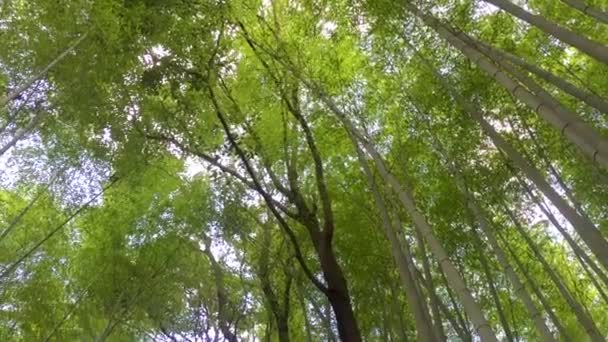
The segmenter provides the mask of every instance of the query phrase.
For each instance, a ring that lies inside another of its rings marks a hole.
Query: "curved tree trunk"
[[[293,107],[290,102],[286,99],[290,112],[296,117],[301,125],[315,165],[315,179],[323,207],[323,228],[317,217],[305,202],[297,184],[295,169],[288,170],[291,189],[287,197],[293,201],[298,210],[297,217],[300,223],[306,227],[319,260],[326,286],[320,283],[307,267],[299,251],[299,246],[293,232],[283,217],[278,211],[271,196],[266,192],[261,184],[255,171],[245,153],[237,142],[232,132],[212,87],[208,86],[209,97],[215,110],[215,113],[230,144],[235,150],[238,156],[252,180],[254,190],[259,193],[276,219],[292,240],[298,261],[311,281],[317,286],[328,299],[334,312],[340,337],[343,341],[352,342],[362,341],[357,321],[352,308],[348,286],[341,267],[337,261],[332,244],[334,225],[332,209],[323,174],[323,167],[320,156],[309,128],[299,112],[299,108]]]
[[[388,171],[381,156],[377,151],[359,132],[345,114],[321,88],[316,84],[303,77],[299,71],[291,65],[284,64],[307,88],[315,94],[344,125],[348,133],[353,135],[362,145],[365,150],[372,158],[382,178],[396,194],[399,200],[412,219],[415,228],[419,229],[441,267],[445,272],[448,280],[458,295],[466,311],[470,316],[476,331],[484,341],[498,341],[479,305],[467,287],[457,269],[451,261],[441,243],[434,234],[433,230],[422,213],[416,207],[412,191],[409,187],[403,187],[394,175]]]
[[[548,20],[541,16],[530,13],[507,0],[483,0],[500,8],[514,16],[540,29],[546,33],[576,48],[603,63],[608,64],[608,48],[600,43],[579,35],[570,30],[556,24]]]
[[[321,265],[325,279],[328,285],[327,296],[335,315],[338,328],[338,332],[342,341],[349,342],[354,342],[361,341],[358,325],[351,306],[350,297],[346,281],[341,268],[337,261],[333,248],[326,246],[331,243],[324,239],[320,244],[321,248],[319,250]]]
[[[315,183],[321,204],[322,222],[318,220],[314,211],[307,208],[299,189],[297,181],[293,175],[296,171],[292,168],[290,182],[292,194],[301,198],[295,203],[298,208],[303,224],[308,227],[314,248],[319,256],[321,266],[327,285],[326,293],[336,317],[338,332],[342,341],[355,342],[362,341],[357,321],[352,308],[348,285],[341,267],[338,262],[332,245],[335,226],[333,215],[332,203],[325,179],[323,162],[310,126],[302,114],[299,105],[298,88],[291,89],[292,93],[288,95],[283,89],[281,96],[289,111],[300,125],[314,164]]]

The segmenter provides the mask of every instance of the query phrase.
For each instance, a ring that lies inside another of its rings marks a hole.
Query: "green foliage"
[[[339,338],[341,323],[331,294],[345,295],[363,341],[421,340],[396,257],[398,249],[411,252],[414,261],[409,266],[421,304],[451,342],[478,337],[451,278],[433,252],[428,236],[418,240],[418,223],[386,181],[373,154],[369,153],[372,181],[384,202],[399,243],[391,243],[352,139],[372,145],[402,187],[411,190],[415,205],[448,255],[494,331],[504,337],[509,329],[517,341],[540,340],[538,332],[470,204],[478,201],[511,266],[556,336],[584,342],[588,334],[549,274],[553,271],[605,337],[608,332],[608,281],[604,269],[554,203],[539,194],[539,183],[525,182],[539,200],[530,197],[519,182],[527,176],[494,145],[456,96],[472,103],[503,138],[525,157],[572,207],[608,237],[608,172],[599,164],[583,156],[564,136],[508,90],[399,4],[382,1],[308,1],[112,0],[84,1],[15,0],[0,2],[0,100],[25,83],[26,89],[0,109],[0,148],[17,138],[0,157],[0,341],[212,341],[220,339],[279,341],[330,341]],[[509,14],[478,1],[450,0],[422,2],[419,6],[455,29],[504,51],[606,100],[608,66]],[[534,0],[525,9],[605,45],[608,27],[561,1]],[[519,68],[602,137],[608,135],[607,115],[538,75]],[[545,205],[600,271],[593,269],[546,218],[537,201]],[[338,111],[341,111],[363,137],[354,136]],[[530,247],[536,246],[550,267],[545,267]],[[454,169],[464,178],[465,190],[457,183]],[[38,75],[76,41],[74,48]],[[590,5],[606,10],[604,1],[589,1]],[[337,277],[346,289],[332,287]],[[520,223],[533,245],[517,229]],[[479,256],[487,258],[487,272]],[[338,268],[327,268],[333,258]]]

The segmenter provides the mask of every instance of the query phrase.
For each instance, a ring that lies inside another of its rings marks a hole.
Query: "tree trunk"
[[[530,13],[510,2],[506,0],[483,0],[498,7],[531,25],[535,26],[550,35],[576,48],[599,61],[608,65],[608,47],[573,32],[548,20],[541,16]]]
[[[462,278],[454,265],[450,260],[440,241],[434,235],[433,230],[422,213],[416,207],[411,189],[402,187],[398,180],[387,170],[381,156],[371,144],[360,134],[347,117],[324,91],[319,86],[303,77],[296,69],[288,65],[291,72],[305,84],[338,118],[344,125],[349,134],[352,134],[362,145],[365,150],[373,159],[379,171],[382,178],[391,188],[395,192],[402,204],[409,214],[415,226],[421,233],[429,245],[431,251],[438,261],[442,269],[445,271],[447,279],[454,288],[463,304],[464,307],[470,316],[476,331],[484,341],[498,341],[496,336],[483,314],[480,307],[470,292],[466,287]]]
[[[276,321],[277,325],[277,331],[280,342],[289,342],[288,307],[288,298],[284,298],[285,310],[282,307],[271,285],[269,263],[271,244],[271,238],[270,229],[265,225],[261,225],[263,230],[262,237],[262,247],[260,252],[258,278],[260,279],[262,291],[265,297],[273,317]],[[285,285],[287,294],[289,294],[291,284],[291,280],[288,278]]]
[[[390,302],[390,306],[392,311],[393,320],[397,326],[395,328],[398,336],[398,340],[406,342],[408,341],[407,331],[407,327],[406,323],[403,318],[404,311],[401,309],[400,302],[396,300],[397,296],[395,286],[391,285],[391,297],[395,299]]]
[[[498,243],[494,235],[487,226],[487,222],[481,223],[478,222],[484,231],[502,267],[514,288],[515,292],[522,301],[534,323],[541,340],[546,341],[556,341],[555,339],[546,325],[544,318],[535,305],[530,295],[525,288],[525,287],[509,263],[507,258],[504,252]],[[486,221],[485,219],[481,219],[482,221]]]
[[[442,303],[436,293],[436,289],[432,284],[434,283],[428,281],[416,267],[415,265],[412,265],[414,274],[418,280],[418,283],[423,284],[436,306],[443,314],[459,337],[464,342],[469,342],[473,340],[466,326],[464,319],[460,313],[456,303],[451,293],[451,291],[444,276],[442,277],[452,304],[457,315],[460,321],[458,323],[446,305]],[[439,321],[441,321],[440,315],[438,313]],[[439,272],[443,275],[440,268]]]
[[[574,254],[581,266],[585,271],[600,295],[608,305],[608,296],[604,291],[602,286],[591,271],[589,267],[597,274],[605,285],[608,286],[608,279],[605,274],[587,254],[574,240],[568,232],[559,222],[551,212],[547,209],[546,204],[542,203],[540,199],[534,194],[532,190],[523,180],[519,179],[519,180],[528,195],[556,229],[560,232],[572,249]],[[503,203],[503,208],[512,221],[516,220],[515,214]]]
[[[422,312],[426,321],[427,321],[432,333],[434,334],[434,339],[438,341],[445,341],[446,339],[441,321],[436,322],[439,325],[434,325],[427,306],[424,300],[419,302],[423,309]],[[411,274],[414,280],[416,280],[415,273],[418,271],[414,263],[414,258],[409,246],[409,242],[400,235],[396,235],[401,246],[403,246],[403,251]],[[403,229],[399,214],[397,210],[393,210],[393,223],[395,231],[402,231]],[[418,293],[420,293],[422,298],[422,289],[418,281],[414,281],[414,286]]]
[[[574,195],[573,191],[570,188],[562,178],[560,174],[555,167],[554,167],[545,150],[535,134],[527,123],[524,117],[521,117],[521,122],[524,129],[532,141],[536,149],[538,155],[544,163],[547,168],[548,168],[549,172],[558,183],[564,192],[567,198],[578,212],[582,216],[587,220],[592,221],[588,215]]]
[[[546,121],[553,126],[580,150],[584,154],[604,168],[608,168],[608,141],[579,119],[564,116],[562,112],[555,109],[548,103],[526,89],[521,84],[510,77],[476,49],[459,38],[434,17],[425,14],[412,4],[407,2],[406,7],[451,44],[492,77],[515,97],[530,107]]]
[[[581,266],[595,287],[598,292],[600,296],[604,301],[606,306],[608,306],[608,296],[600,283],[596,278],[596,276],[589,268],[588,264],[577,254],[575,254],[575,255]]]
[[[0,274],[0,280],[12,274],[18,266],[33,254],[44,244],[56,234],[63,229],[74,219],[81,213],[87,209],[110,188],[116,184],[120,178],[111,176],[109,184],[105,186],[102,190],[95,194],[85,203],[79,207],[68,216],[59,224],[51,230],[40,240],[10,265],[5,267]]]
[[[509,342],[514,342],[515,340],[509,324],[507,319],[502,305],[500,301],[499,295],[494,283],[492,273],[488,264],[488,262],[481,246],[481,241],[475,237],[473,238],[478,242],[476,243],[479,255],[479,259],[487,281],[491,296],[496,306],[497,313],[502,326],[505,333],[506,340]],[[472,234],[476,234],[475,230]]]
[[[48,64],[39,72],[30,78],[20,86],[10,93],[9,93],[7,97],[0,99],[0,109],[3,109],[8,103],[16,98],[24,91],[31,87],[33,83],[40,79],[51,69],[60,62],[79,45],[81,44],[88,35],[88,31],[78,38],[71,44],[60,54]]]
[[[279,335],[279,341],[287,342],[290,340],[289,335],[289,325],[290,299],[293,279],[293,275],[288,270],[284,272],[285,278],[285,283],[283,293],[283,302],[281,319],[278,323]]]
[[[560,77],[535,65],[532,64],[519,57],[485,43],[478,41],[477,42],[484,50],[498,58],[509,62],[537,76],[568,94],[578,99],[601,112],[608,114],[608,102],[595,94],[581,89],[575,85]]]
[[[508,72],[545,103],[555,110],[562,119],[563,122],[567,122],[572,126],[576,126],[588,136],[578,137],[581,144],[586,144],[587,141],[597,148],[607,140],[600,135],[595,130],[581,119],[579,115],[570,110],[564,106],[554,97],[550,94],[537,83],[533,79],[511,64],[499,59],[497,62],[504,70]],[[472,39],[465,34],[461,34],[467,41]]]
[[[605,24],[608,24],[608,13],[595,8],[582,1],[576,0],[560,0],[563,2],[578,10],[587,15],[594,18],[599,21]]]
[[[43,342],[47,342],[52,340],[53,336],[57,333],[64,324],[69,321],[70,318],[74,313],[79,308],[82,301],[89,293],[89,291],[94,282],[92,281],[78,296],[75,302],[72,303],[70,309],[65,313],[63,317],[53,328],[46,336]]]
[[[555,273],[534,242],[519,222],[519,220],[513,220],[514,225],[526,242],[534,254],[536,258],[542,265],[562,296],[568,304],[577,318],[578,322],[582,325],[592,341],[597,342],[605,341],[595,324],[590,316],[586,314],[582,306],[574,298],[563,282],[559,278],[559,276]]]
[[[360,342],[361,338],[358,326],[350,301],[350,296],[346,280],[335,256],[332,245],[333,227],[332,211],[323,177],[323,171],[319,156],[310,133],[307,129],[306,122],[299,118],[306,135],[307,141],[315,162],[316,183],[323,203],[324,229],[320,229],[320,224],[316,217],[305,204],[295,180],[290,175],[291,191],[289,195],[298,209],[298,219],[307,229],[318,257],[323,275],[327,286],[320,283],[307,267],[299,251],[299,246],[291,229],[283,217],[276,208],[272,197],[263,188],[255,171],[245,153],[237,142],[233,134],[217,99],[213,87],[208,87],[209,96],[225,134],[251,178],[253,183],[253,187],[262,197],[273,215],[288,235],[293,244],[297,259],[308,277],[323,293],[328,299],[335,313],[340,338],[345,342]],[[290,107],[290,111],[297,116],[298,112]],[[296,170],[291,169],[288,173],[292,174]]]
[[[301,282],[297,279],[296,285],[297,295],[300,303],[303,316],[304,320],[305,326],[304,325],[307,341],[308,342],[313,342],[311,331],[311,327],[310,320],[308,316],[308,313],[307,304],[304,297],[303,292],[304,290]]]
[[[326,295],[330,303],[335,315],[339,334],[342,341],[347,342],[357,342],[361,341],[358,325],[351,305],[349,291],[341,268],[337,262],[333,249],[330,246],[331,242],[327,242],[326,238],[316,244],[319,244],[318,252],[320,259],[321,268],[327,283],[327,291]]]
[[[608,244],[594,224],[583,217],[574,209],[553,189],[536,168],[535,168],[527,161],[505,140],[501,137],[489,123],[484,120],[479,113],[474,113],[473,116],[480,124],[482,128],[490,138],[496,147],[503,151],[537,187],[553,204],[572,225],[603,266],[608,268]]]
[[[466,338],[462,339],[469,342],[473,340],[469,327],[468,321],[461,312],[457,302],[455,299],[444,272],[440,267],[439,269],[439,273],[441,277],[443,283],[446,288],[446,291],[451,304],[455,312],[463,334]],[[444,314],[446,312],[444,309]]]
[[[560,205],[565,210],[561,211],[570,215],[570,219],[572,219],[579,223],[587,224],[586,230],[581,230],[582,233],[586,234],[588,244],[592,247],[602,247],[601,243],[608,245],[591,222],[588,222],[566,203],[544,179],[538,170],[534,168],[509,144],[495,131],[493,127],[484,120],[481,114],[474,109],[471,104],[466,101],[455,94],[444,80],[443,83],[447,91],[451,92],[452,96],[458,100],[474,119],[480,123],[483,129],[497,147],[506,152],[508,156],[518,164],[531,179],[544,186],[543,192],[547,191],[546,196],[553,200],[557,207],[561,210]],[[592,321],[587,319],[582,315],[581,325],[584,322],[586,328],[591,337],[595,339],[597,330]],[[595,248],[597,253],[608,255],[608,249]],[[594,235],[600,238],[599,242],[590,238]],[[482,214],[477,216],[482,218]],[[579,309],[578,312],[584,314]],[[575,301],[572,305],[576,306]],[[575,227],[576,223],[572,222]],[[606,257],[604,261],[608,260]]]
[[[431,322],[428,319],[428,314],[425,314],[426,308],[421,302],[423,300],[422,295],[415,285],[415,279],[410,270],[409,265],[413,265],[411,259],[406,256],[396,235],[395,230],[401,228],[398,226],[392,226],[390,218],[384,201],[376,185],[375,180],[368,164],[355,138],[351,136],[352,142],[356,150],[360,166],[365,174],[368,186],[371,190],[376,208],[381,218],[384,235],[388,240],[391,246],[391,252],[403,285],[405,289],[408,305],[414,317],[414,321],[416,325],[417,341],[436,341]]]
[[[530,187],[522,180],[518,178],[520,183],[530,198],[538,207],[543,213],[554,227],[559,231],[571,248],[576,256],[587,263],[598,275],[608,287],[608,278],[603,270],[599,267],[597,265],[578,244],[569,233],[559,222],[555,216],[554,216],[534,193]],[[515,220],[515,215],[509,208],[505,207],[505,210],[512,220]]]
[[[10,149],[13,147],[39,124],[42,119],[43,110],[38,110],[34,117],[30,121],[26,126],[17,132],[15,134],[7,143],[0,147],[0,157]]]
[[[205,237],[205,246],[204,253],[210,261],[215,283],[218,306],[218,324],[223,336],[229,342],[239,342],[236,334],[231,331],[230,328],[231,323],[228,316],[227,307],[229,304],[228,296],[226,292],[223,270],[220,264],[216,260],[210,249],[211,241],[209,237]]]
[[[507,276],[516,293],[525,306],[528,313],[533,320],[541,341],[555,341],[542,316],[536,307],[530,295],[526,290],[518,276],[514,271],[509,262],[504,252],[500,246],[490,226],[491,225],[478,201],[473,196],[469,191],[465,180],[457,165],[450,158],[438,139],[431,133],[431,137],[434,148],[441,157],[454,178],[459,189],[466,199],[468,208],[474,216],[475,220],[485,235],[500,264]],[[481,248],[479,245],[481,255]],[[484,264],[485,258],[482,262]]]
[[[336,318],[339,335],[342,341],[353,342],[361,341],[359,329],[352,307],[347,283],[342,270],[335,256],[332,244],[334,229],[334,224],[332,204],[325,180],[323,163],[311,129],[300,111],[297,88],[293,88],[291,98],[283,91],[281,95],[289,111],[299,123],[303,133],[314,163],[315,182],[321,205],[323,221],[322,226],[314,215],[300,199],[298,208],[303,222],[307,226],[320,260],[321,267],[327,284],[326,294],[333,308]],[[300,192],[293,177],[290,182],[292,186],[292,193]],[[299,193],[299,198],[304,198]]]
[[[465,309],[470,316],[476,331],[484,341],[498,341],[488,322],[484,316],[478,304],[465,284],[457,269],[450,260],[440,241],[435,236],[431,227],[422,213],[416,207],[411,189],[402,187],[398,180],[387,170],[383,160],[373,146],[359,136],[359,139],[364,147],[374,160],[381,176],[395,192],[404,207],[408,212],[412,219],[416,228],[420,231],[445,273],[449,283],[456,291]],[[337,107],[332,103],[332,110],[342,119],[350,133],[354,135],[356,131],[354,127],[340,111],[336,111]]]
[[[509,243],[506,239],[502,238],[503,244],[507,249],[513,258],[517,266],[526,279],[528,284],[539,300],[547,313],[558,330],[560,334],[560,338],[565,342],[572,342],[571,338],[559,319],[555,314],[550,304],[527,271],[528,268],[524,266],[520,260],[515,252],[509,247]]]
[[[37,192],[37,193],[19,213],[15,217],[11,219],[7,226],[0,234],[0,242],[18,225],[21,220],[36,203],[41,196],[48,190],[50,186],[54,181],[54,179],[58,176],[60,172],[58,172],[45,187]]]
[[[420,251],[422,262],[424,275],[425,275],[427,289],[429,289],[430,304],[431,310],[437,331],[438,331],[438,335],[442,341],[447,340],[443,327],[439,306],[439,300],[435,292],[433,280],[431,272],[430,265],[425,245],[424,240],[418,230],[414,230]]]

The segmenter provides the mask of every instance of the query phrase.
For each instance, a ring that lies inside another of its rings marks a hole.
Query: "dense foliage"
[[[608,3],[604,0],[443,0],[439,1],[335,0],[6,0],[0,2],[0,336],[1,341],[512,341],[605,341],[608,335]]]

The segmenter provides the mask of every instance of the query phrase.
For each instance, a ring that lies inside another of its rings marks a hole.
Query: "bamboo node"
[[[565,131],[568,127],[570,124],[568,121],[561,129],[560,131],[561,135],[565,135]]]
[[[545,103],[541,101],[537,107],[535,108],[535,112],[538,113],[540,109],[543,105],[547,105]]]
[[[494,79],[495,79],[497,74],[501,72],[500,68],[496,67],[496,71],[493,73],[491,77]]]
[[[597,155],[599,154],[599,150],[597,149],[595,149],[595,150],[592,157],[593,162],[597,162]]]
[[[519,87],[522,87],[522,85],[518,83],[512,90],[509,91],[514,95],[515,95],[515,93]]]

